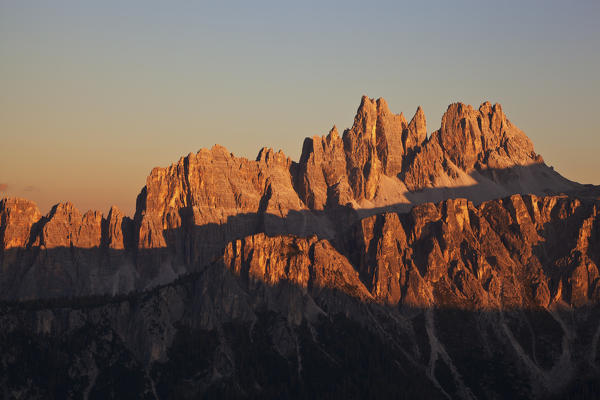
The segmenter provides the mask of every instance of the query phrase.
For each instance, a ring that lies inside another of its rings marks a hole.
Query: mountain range
[[[187,155],[166,168],[153,168],[137,198],[135,215],[130,218],[113,206],[106,217],[97,211],[80,212],[70,203],[58,204],[45,216],[31,200],[10,198],[0,201],[0,377],[5,397],[28,398],[238,398],[593,398],[600,390],[600,269],[600,190],[571,181],[546,165],[527,136],[508,120],[499,104],[484,103],[477,109],[461,103],[451,104],[443,115],[440,128],[428,136],[424,111],[419,107],[409,122],[403,115],[391,113],[385,100],[362,97],[352,126],[340,135],[335,125],[326,136],[305,139],[299,162],[269,148],[261,149],[255,161],[237,157],[219,145]]]

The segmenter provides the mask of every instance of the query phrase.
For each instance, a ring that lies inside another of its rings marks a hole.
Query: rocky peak
[[[130,220],[124,216],[124,215],[117,206],[113,205],[110,209],[106,221],[106,228],[107,230],[105,243],[107,244],[109,248],[117,250],[121,250],[125,249],[126,242],[125,237],[126,234],[123,229],[124,221]]]
[[[286,167],[291,164],[291,160],[280,150],[276,152],[271,148],[263,147],[259,152],[256,159],[257,162],[269,165],[276,163],[282,165]]]
[[[442,118],[442,122],[438,137],[442,148],[448,155],[451,160],[460,168],[467,171],[472,169],[477,161],[479,155],[482,151],[481,132],[477,123],[477,118],[472,107],[461,103],[454,103],[449,106]]]
[[[417,146],[421,146],[427,137],[426,122],[425,114],[420,105],[416,111],[407,128],[403,136],[403,143],[405,149],[413,149]]]
[[[374,145],[375,143],[375,129],[377,122],[378,115],[382,110],[381,105],[387,110],[387,103],[384,101],[371,99],[363,95],[355,116],[353,125],[351,129],[344,134],[352,137],[352,139],[356,141],[363,140],[369,142]]]
[[[70,247],[72,246],[83,249],[88,248],[100,247],[102,240],[102,225],[103,219],[102,214],[98,211],[88,211],[82,215],[80,211],[70,202],[57,204],[53,207],[41,229],[40,235],[36,241],[35,245],[41,245],[48,249],[60,247]]]
[[[41,214],[37,206],[34,202],[25,199],[17,198],[5,198],[0,201],[0,240],[2,246],[0,250],[23,247],[29,242],[33,225],[41,219]]]
[[[305,139],[297,171],[294,178],[295,182],[295,186],[299,196],[308,208],[319,210],[323,209],[328,202],[328,188],[336,184],[341,180],[347,182],[347,174],[346,155],[344,149],[344,144],[338,133],[336,126],[333,126],[327,136],[322,137],[316,136]]]
[[[541,161],[535,153],[532,143],[520,130],[510,123],[504,114],[500,103],[493,106],[488,102],[484,102],[476,111],[471,106],[460,103],[451,104],[442,118],[442,125],[437,136],[441,146],[445,151],[452,162],[460,168],[466,171],[470,171],[476,167],[480,169],[493,168],[506,168],[518,165],[527,165]]]
[[[236,157],[220,145],[187,155],[168,167],[153,169],[138,199],[134,222],[112,206],[106,219],[96,210],[82,214],[70,203],[58,204],[43,218],[34,203],[19,199],[0,200],[0,374],[6,398],[126,397],[133,392],[146,397],[273,397],[343,397],[352,389],[356,397],[386,397],[399,392],[410,398],[570,398],[597,392],[600,285],[600,202],[596,195],[522,195],[517,193],[554,192],[575,187],[543,164],[525,135],[509,122],[499,104],[483,103],[477,110],[459,103],[449,106],[440,128],[427,139],[425,116],[420,106],[408,125],[402,114],[391,114],[384,100],[363,99],[353,126],[341,138],[334,126],[326,136],[305,139],[301,160],[294,164],[282,153],[263,147],[255,161]],[[112,379],[116,372],[136,379]]]
[[[64,280],[76,275],[82,259],[74,249],[88,250],[99,247],[117,261],[131,268],[134,262],[140,286],[163,283],[183,272],[195,271],[217,255],[227,242],[262,232],[269,235],[290,234],[301,236],[316,234],[321,238],[334,239],[361,217],[385,211],[408,211],[413,205],[455,197],[466,197],[475,203],[516,193],[548,193],[569,190],[574,185],[544,165],[526,136],[508,121],[499,104],[483,103],[478,109],[459,103],[450,105],[442,119],[442,127],[427,138],[425,114],[420,106],[408,124],[402,113],[393,114],[384,99],[375,100],[363,96],[352,126],[340,136],[335,126],[324,136],[316,136],[305,139],[299,163],[292,162],[283,152],[264,147],[254,161],[235,156],[220,145],[188,154],[169,166],[152,170],[137,200],[135,217],[133,222],[114,207],[105,220],[99,212],[89,212],[83,215],[70,203],[56,205],[48,216],[42,218],[34,205],[9,206],[10,201],[3,201],[1,235],[4,250],[10,247],[44,246],[48,249],[71,248],[60,257],[72,257],[71,266],[48,280],[48,286],[62,287]],[[108,281],[121,279],[122,275],[115,270],[106,273],[99,264],[94,271]],[[51,259],[43,259],[36,268],[53,272]],[[34,285],[30,285],[23,293],[37,293]],[[131,288],[134,278],[131,274],[124,287]],[[8,269],[18,271],[22,264],[14,263]],[[416,277],[413,266],[406,264],[410,275]],[[398,287],[391,289],[394,300],[398,295]],[[25,212],[6,211],[22,207]]]
[[[336,125],[333,125],[326,138],[328,144],[330,144],[335,141],[339,140],[340,138]]]
[[[47,248],[66,247],[70,247],[77,239],[78,232],[82,221],[82,215],[78,209],[70,202],[60,203],[54,206],[49,213],[38,238],[35,244]]]
[[[401,170],[404,151],[402,140],[402,133],[407,125],[403,114],[394,114],[390,112],[386,101],[381,98],[376,100],[363,96],[355,117],[353,127],[344,132],[343,138],[347,164],[349,183],[353,190],[356,199],[374,199],[381,174],[395,175]]]
[[[53,206],[48,216],[51,219],[55,217],[66,217],[69,221],[73,219],[80,219],[81,215],[80,211],[74,206],[74,204],[69,201],[63,203],[59,203]]]
[[[480,105],[479,109],[480,113],[485,114],[491,114],[493,108],[491,102],[486,100]]]
[[[438,186],[443,182],[449,186],[454,182],[462,184],[482,182],[483,177],[492,181],[494,185],[508,186],[510,191],[515,191],[516,186],[521,188],[516,191],[540,193],[574,189],[577,185],[563,178],[545,165],[541,156],[537,155],[529,138],[507,119],[500,104],[493,105],[489,102],[484,102],[476,111],[472,106],[461,103],[451,104],[443,115],[440,129],[434,132],[410,161],[403,172],[404,182],[411,191]],[[536,174],[535,180],[525,179],[527,188],[519,184],[521,175]],[[503,195],[510,194],[504,190]]]

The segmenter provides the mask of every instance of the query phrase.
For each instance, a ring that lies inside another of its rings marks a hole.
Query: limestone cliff
[[[263,147],[255,160],[236,157],[219,145],[187,155],[171,166],[152,170],[138,198],[134,220],[124,217],[115,207],[106,217],[93,210],[82,215],[71,203],[58,204],[43,218],[34,203],[16,199],[3,200],[1,207],[2,271],[0,278],[1,297],[7,299],[126,292],[169,282],[179,275],[198,270],[219,255],[228,242],[258,233],[270,235],[291,234],[302,236],[316,235],[323,240],[337,238],[362,217],[387,211],[408,211],[414,205],[430,201],[437,202],[447,198],[464,197],[476,203],[517,193],[545,194],[581,190],[581,186],[565,179],[545,165],[528,138],[506,118],[500,105],[482,104],[478,110],[460,103],[450,105],[442,118],[441,128],[427,137],[425,114],[420,106],[409,123],[402,114],[393,114],[384,99],[373,100],[363,96],[352,127],[340,136],[335,126],[326,137],[306,138],[299,161],[295,162],[280,152]]]
[[[170,167],[153,169],[138,197],[133,219],[112,207],[106,217],[95,211],[81,212],[71,203],[58,204],[44,217],[33,202],[21,199],[0,200],[0,382],[6,398],[451,398],[586,398],[600,390],[600,327],[598,323],[600,295],[600,191],[567,180],[545,165],[528,138],[506,118],[500,105],[482,104],[478,110],[460,103],[449,105],[439,129],[428,136],[424,111],[419,107],[409,123],[402,114],[391,113],[385,100],[363,97],[351,128],[340,134],[334,125],[327,136],[306,138],[299,162],[264,147],[255,160],[236,157],[220,146],[189,154]]]
[[[238,397],[341,397],[504,398],[587,398],[596,392],[600,365],[598,309],[599,216],[597,202],[564,196],[513,196],[476,205],[462,198],[417,206],[408,213],[386,213],[363,218],[340,240],[259,233],[229,242],[214,261],[201,270],[152,290],[113,297],[102,296],[0,304],[0,376],[7,393],[29,397],[138,396],[151,398]]]

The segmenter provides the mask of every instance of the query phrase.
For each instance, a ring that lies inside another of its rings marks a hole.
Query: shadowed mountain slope
[[[80,212],[70,203],[58,204],[44,217],[33,202],[22,199],[0,200],[0,383],[6,398],[522,398],[593,398],[600,389],[600,241],[599,188],[572,183],[544,164],[527,137],[506,118],[500,105],[482,104],[478,110],[460,103],[449,105],[439,130],[427,136],[425,115],[420,107],[410,121],[389,111],[386,101],[363,97],[352,127],[340,135],[335,127],[324,137],[306,138],[298,163],[271,149],[262,149],[255,161],[236,157],[220,146],[190,154],[169,167],[153,169],[138,197],[135,215],[130,219],[113,206],[106,217],[97,211]]]
[[[598,203],[561,196],[518,196],[486,202],[477,207],[463,199],[421,205],[404,214],[386,213],[361,219],[340,241],[288,235],[266,236],[263,232],[230,242],[219,257],[201,269],[153,290],[125,295],[51,299],[0,304],[1,376],[9,393],[48,398],[133,396],[147,398],[245,397],[290,398],[338,397],[359,398],[593,398],[600,380],[598,285]],[[147,249],[146,257],[163,257],[159,249]]]

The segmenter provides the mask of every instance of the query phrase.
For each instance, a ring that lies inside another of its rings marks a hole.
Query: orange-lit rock
[[[327,136],[306,138],[299,162],[269,148],[262,148],[254,161],[235,156],[219,145],[187,155],[168,167],[152,169],[137,200],[133,221],[113,207],[106,218],[94,210],[82,214],[70,203],[58,204],[43,219],[34,204],[23,200],[3,200],[1,227],[4,272],[0,275],[4,298],[54,296],[142,289],[166,283],[180,275],[201,270],[220,256],[228,243],[257,234],[309,237],[314,235],[339,249],[339,257],[349,257],[364,286],[376,300],[394,304],[419,292],[435,299],[434,284],[459,297],[478,296],[479,305],[525,298],[518,290],[529,293],[527,301],[547,302],[546,286],[550,297],[554,299],[559,282],[556,276],[547,281],[537,280],[534,289],[503,283],[501,274],[518,264],[532,267],[531,278],[547,271],[547,262],[567,264],[559,280],[568,286],[568,275],[575,265],[595,265],[596,260],[589,256],[595,216],[581,223],[569,248],[582,254],[565,255],[559,260],[540,259],[536,251],[546,238],[545,225],[551,220],[564,220],[581,208],[581,203],[566,204],[553,196],[539,200],[518,196],[476,207],[483,201],[523,193],[545,194],[575,191],[582,194],[583,186],[569,181],[545,165],[526,136],[507,119],[500,105],[482,104],[478,109],[459,103],[450,105],[442,118],[441,128],[427,137],[425,113],[419,106],[409,124],[402,114],[392,114],[385,99],[374,100],[363,95],[352,126],[340,136],[335,126]],[[558,297],[568,300],[596,292],[593,267],[587,267],[587,285]],[[350,243],[346,235],[358,225],[373,232]],[[412,206],[459,197],[468,199],[418,206],[411,211]],[[419,282],[420,289],[406,287],[407,282]],[[391,216],[400,211],[409,212],[408,216]],[[491,237],[476,237],[481,232],[490,232]],[[374,240],[379,233],[385,240]]]

